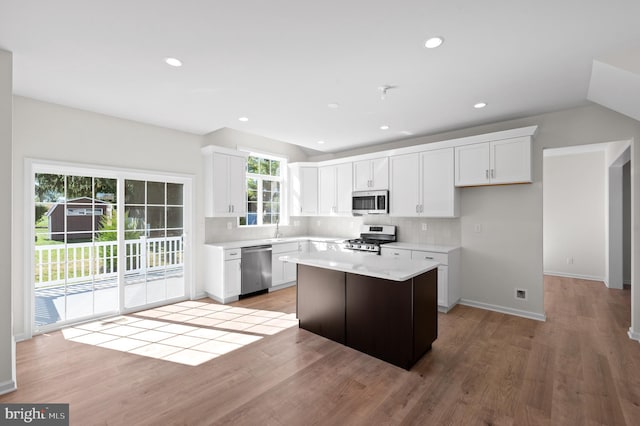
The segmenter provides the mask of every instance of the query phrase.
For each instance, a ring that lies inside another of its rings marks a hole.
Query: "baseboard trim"
[[[290,282],[274,286],[269,288],[269,292],[275,291],[290,287],[294,286],[298,283],[296,281],[292,281]]]
[[[640,343],[640,332],[636,332],[630,327],[628,331],[628,335],[630,339],[637,341]]]
[[[28,340],[29,338],[26,334],[22,333],[14,336],[16,343]]]
[[[507,307],[489,304],[481,302],[465,299],[461,299],[459,303],[463,305],[478,308],[497,312],[521,317],[534,320],[541,321],[546,321],[546,315]]]
[[[220,298],[209,293],[206,293],[206,297],[213,299],[213,300],[222,304],[226,304],[240,300],[238,296],[227,297],[225,298]]]
[[[548,275],[562,277],[580,279],[586,280],[603,282],[604,283],[606,281],[604,277],[600,277],[585,275],[565,273],[561,272],[551,271],[543,271],[544,275]]]
[[[200,299],[209,297],[206,292],[202,292],[197,294],[190,300],[198,300]]]
[[[16,382],[14,380],[10,380],[8,381],[0,382],[0,395],[2,395],[17,390]]]

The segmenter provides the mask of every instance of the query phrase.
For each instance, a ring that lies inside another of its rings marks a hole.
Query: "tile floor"
[[[193,366],[201,364],[224,354],[261,339],[266,335],[273,335],[287,328],[299,325],[295,315],[272,311],[258,310],[193,301],[186,301],[128,315],[122,316],[77,325],[62,330],[64,337],[72,341]]]

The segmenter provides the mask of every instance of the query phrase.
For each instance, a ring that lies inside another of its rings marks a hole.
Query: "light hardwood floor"
[[[559,425],[636,424],[640,421],[640,344],[626,337],[630,319],[630,290],[607,290],[602,283],[553,277],[545,277],[546,323],[458,305],[451,313],[439,315],[439,336],[431,350],[408,372],[295,327],[195,367],[137,356],[65,340],[60,332],[39,336],[17,345],[19,390],[0,397],[0,402],[70,402],[71,424],[156,425],[262,424],[267,425],[346,424],[418,424],[422,425],[467,424]],[[240,301],[234,305],[292,313],[295,309],[295,288]]]

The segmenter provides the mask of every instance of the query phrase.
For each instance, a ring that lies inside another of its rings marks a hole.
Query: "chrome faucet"
[[[276,239],[281,237],[281,235],[279,231],[279,217],[276,221],[276,227],[274,239],[275,237]]]

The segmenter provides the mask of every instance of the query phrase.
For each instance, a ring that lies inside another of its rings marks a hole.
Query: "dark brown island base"
[[[299,327],[408,370],[430,349],[437,336],[437,267],[403,281],[381,278],[312,266],[297,263],[297,311]]]

